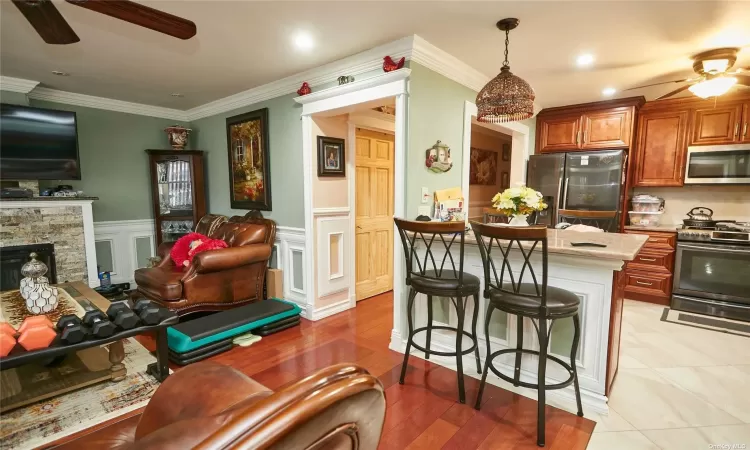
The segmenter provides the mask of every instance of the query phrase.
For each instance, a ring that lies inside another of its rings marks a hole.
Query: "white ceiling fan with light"
[[[697,77],[657,83],[631,88],[625,90],[635,90],[658,85],[676,83],[687,83],[687,84],[664,95],[660,96],[657,100],[668,98],[687,90],[702,98],[716,97],[726,93],[734,86],[750,87],[750,67],[740,68],[731,70],[737,59],[738,48],[720,48],[698,53],[693,58],[693,69],[696,73]]]

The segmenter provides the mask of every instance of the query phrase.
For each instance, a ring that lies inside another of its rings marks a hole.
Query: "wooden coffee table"
[[[48,348],[34,351],[26,351],[17,345],[9,355],[0,360],[0,413],[104,381],[116,382],[125,379],[127,372],[123,361],[125,356],[123,339],[147,332],[155,331],[157,340],[157,363],[150,365],[147,371],[161,382],[168,374],[166,328],[178,322],[176,316],[169,316],[156,326],[140,326],[131,330],[119,331],[107,339],[89,339],[77,344],[65,346],[56,339]],[[109,308],[111,302],[82,282],[72,282],[57,285],[60,292],[58,307],[47,315],[54,324],[62,315],[75,314],[82,317],[86,311],[76,299],[86,299],[104,312]],[[32,315],[26,309],[25,302],[17,291],[0,292],[0,310],[2,319],[17,328],[25,317]]]

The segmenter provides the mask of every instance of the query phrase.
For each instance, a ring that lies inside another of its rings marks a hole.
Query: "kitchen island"
[[[584,411],[608,414],[607,395],[617,372],[620,341],[620,329],[626,281],[623,269],[626,262],[633,260],[648,238],[644,235],[611,233],[588,233],[552,229],[548,231],[548,285],[570,290],[580,297],[581,338],[576,360]],[[495,310],[489,332],[493,352],[503,348],[515,347],[517,319],[512,315]],[[549,354],[569,361],[573,332],[572,318],[556,320],[550,336]],[[394,296],[394,326],[390,346],[393,350],[403,353],[406,346],[406,289],[402,289],[403,295]],[[478,245],[472,232],[467,232],[465,240],[464,270],[479,277],[484,284],[483,266]],[[455,310],[447,298],[436,299],[433,313],[434,321],[456,327],[457,321]],[[575,410],[573,386],[561,390],[547,391],[548,401]],[[455,345],[455,333],[434,331],[431,346],[436,350],[451,351]],[[533,355],[523,355],[521,380],[536,383],[538,359]],[[483,361],[486,354],[484,327],[486,300],[482,296],[482,283],[478,326],[480,354]],[[524,348],[539,349],[535,328],[529,319],[525,319],[523,324]],[[420,293],[414,303],[415,328],[426,324],[427,311],[425,298]],[[566,380],[569,374],[555,363],[547,364],[547,384],[556,383]],[[528,396],[535,396],[536,390],[515,388],[490,373],[486,381]],[[506,355],[495,360],[494,365],[507,374],[513,374],[513,355]],[[473,367],[473,355],[464,355],[464,375],[480,378],[479,374],[469,368]],[[431,361],[455,370],[455,357],[432,357]],[[510,252],[515,274],[521,267],[524,260],[518,249]],[[573,247],[570,242],[591,242],[605,244],[606,248],[596,247]],[[541,251],[535,251],[532,260],[533,265],[541,267]],[[473,310],[473,300],[468,300],[466,317],[471,317]],[[442,260],[442,254],[434,245],[433,252],[437,261]],[[425,332],[414,339],[424,346]],[[423,357],[423,353],[412,348],[411,355]],[[465,337],[462,348],[469,348],[471,342]],[[472,324],[467,320],[464,328],[469,331]],[[453,247],[457,253],[458,244]],[[467,398],[467,404],[474,400]]]

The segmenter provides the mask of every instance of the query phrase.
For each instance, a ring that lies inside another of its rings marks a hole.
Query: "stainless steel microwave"
[[[744,144],[708,146],[692,146],[688,147],[684,184],[750,184],[750,143]]]

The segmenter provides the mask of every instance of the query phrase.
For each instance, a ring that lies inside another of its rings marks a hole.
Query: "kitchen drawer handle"
[[[654,283],[650,283],[638,281],[636,279],[636,283],[642,285],[650,286]]]
[[[639,257],[639,260],[644,261],[650,262],[654,262],[657,260],[654,258],[647,258]]]

